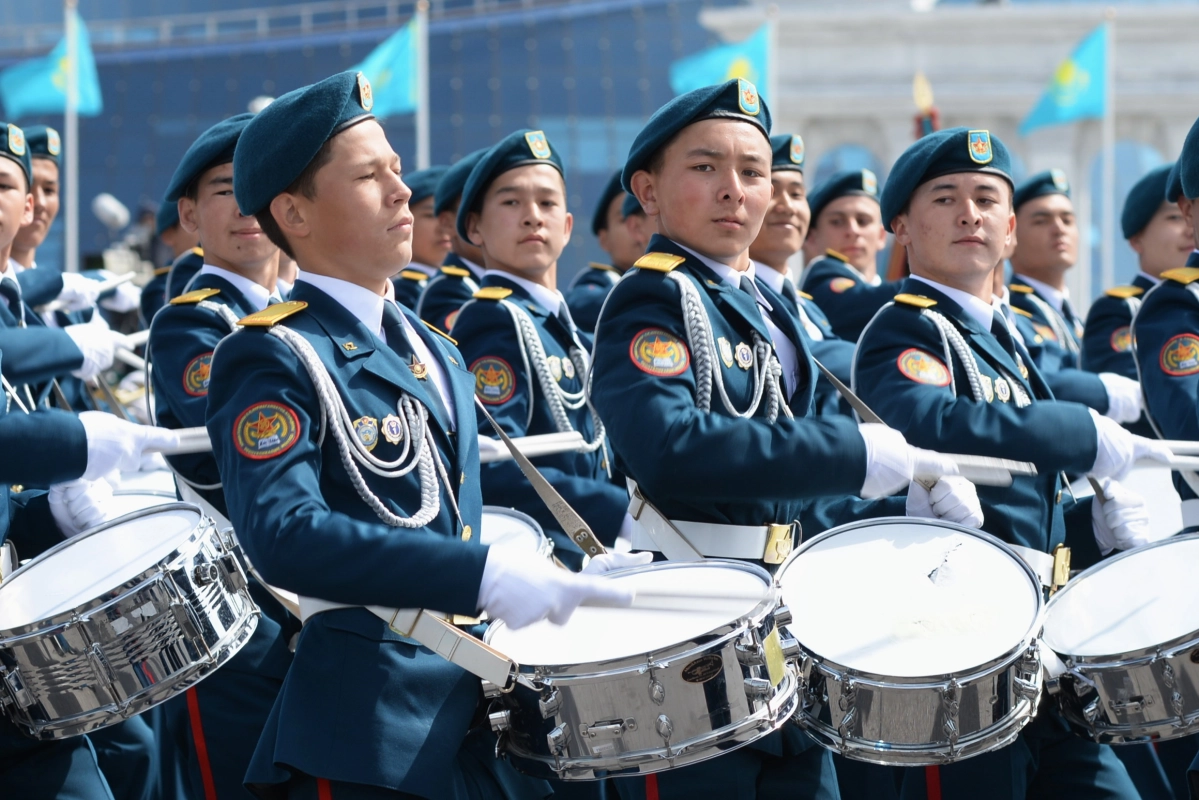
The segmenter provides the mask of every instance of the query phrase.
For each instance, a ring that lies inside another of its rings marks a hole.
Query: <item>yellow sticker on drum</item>
[[[775,627],[764,641],[764,650],[768,675],[772,686],[777,687],[785,676],[785,662],[781,645],[779,629]]]

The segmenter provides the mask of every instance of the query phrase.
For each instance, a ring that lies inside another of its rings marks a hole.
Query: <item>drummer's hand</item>
[[[178,437],[175,432],[167,429],[127,422],[107,413],[95,411],[86,411],[79,414],[79,418],[84,427],[87,440],[88,455],[87,468],[82,477],[87,480],[95,480],[115,470],[124,472],[140,470],[147,450],[155,450],[177,445]]]
[[[943,477],[935,483],[930,491],[914,480],[909,486],[906,509],[906,516],[939,519],[973,528],[980,528],[984,519],[982,508],[974,484],[960,476]]]
[[[84,363],[71,374],[85,381],[93,378],[112,366],[118,345],[122,345],[129,350],[127,337],[100,324],[84,323],[64,327],[63,329],[82,353]]]
[[[583,574],[603,574],[611,571],[643,566],[652,562],[654,555],[650,552],[609,552],[592,557],[582,571]]]
[[[635,594],[615,583],[592,575],[577,574],[555,566],[545,558],[515,547],[492,546],[489,550],[479,590],[479,608],[493,618],[502,619],[511,629],[518,629],[547,618],[555,624],[565,624],[580,604],[589,599],[598,599],[611,606],[630,606]]]
[[[1143,499],[1139,494],[1127,489],[1113,479],[1104,478],[1097,481],[1108,499],[1103,502],[1097,494],[1092,500],[1092,519],[1095,538],[1102,554],[1106,555],[1114,549],[1127,550],[1143,545],[1162,537],[1152,535],[1148,511]]]
[[[1119,480],[1125,477],[1137,461],[1145,458],[1166,462],[1171,458],[1172,454],[1168,446],[1161,442],[1132,434],[1112,420],[1099,414],[1095,410],[1089,409],[1095,425],[1098,443],[1096,462],[1087,475],[1097,478],[1111,478]]]
[[[868,499],[891,495],[906,487],[913,478],[919,475],[955,475],[958,471],[956,466],[951,460],[931,451],[924,450],[910,446],[900,432],[885,425],[873,423],[859,424],[859,431],[866,446],[866,478],[859,495]]]
[[[50,509],[54,520],[65,537],[69,538],[113,518],[112,505],[113,491],[111,485],[104,480],[78,480],[50,486],[48,496]]]
[[[102,291],[102,283],[78,273],[64,272],[62,276],[63,280],[63,289],[57,298],[66,311],[80,311],[93,307]]]
[[[1103,384],[1106,391],[1109,406],[1105,416],[1114,421],[1123,424],[1135,422],[1140,418],[1143,408],[1143,397],[1140,383],[1136,381],[1115,373],[1099,373],[1098,377]]]

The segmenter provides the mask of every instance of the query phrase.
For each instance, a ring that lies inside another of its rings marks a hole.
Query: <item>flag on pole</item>
[[[0,72],[0,100],[3,104],[7,120],[16,120],[26,116],[47,113],[64,113],[66,102],[68,59],[68,42],[66,35],[46,56],[18,63]],[[86,27],[76,11],[75,18],[78,88],[78,114],[84,116],[97,116],[103,111],[103,104],[97,70]]]
[[[355,69],[364,73],[370,82],[374,98],[373,114],[380,119],[395,115],[414,113],[418,107],[420,70],[417,37],[417,21],[415,17],[375,48]]]
[[[754,84],[760,89],[769,85],[770,44],[770,24],[766,23],[743,42],[713,47],[672,63],[670,67],[670,84],[675,96],[703,87],[721,83],[734,78],[743,78]]]
[[[1104,118],[1106,111],[1106,94],[1105,90],[1108,41],[1108,27],[1106,23],[1099,26],[1079,44],[1071,55],[1057,67],[1051,83],[1037,104],[1022,122],[1018,132],[1024,136],[1037,128],[1065,123],[1080,119]]]

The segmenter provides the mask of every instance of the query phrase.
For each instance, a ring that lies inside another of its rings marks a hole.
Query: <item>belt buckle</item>
[[[762,561],[767,564],[776,565],[782,564],[791,553],[793,546],[793,524],[769,524],[767,528],[767,540],[762,557]]]
[[[1071,555],[1071,548],[1059,543],[1053,550],[1053,559],[1052,582],[1050,589],[1051,595],[1067,583],[1070,577]]]

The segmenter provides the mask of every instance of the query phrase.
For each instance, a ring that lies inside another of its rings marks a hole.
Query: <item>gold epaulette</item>
[[[1025,317],[1029,318],[1033,318],[1033,314],[1023,309],[1012,306],[1011,305],[1011,309],[1016,313]]]
[[[459,345],[457,341],[447,333],[426,321],[422,320],[422,321],[428,328],[446,339],[456,346]]]
[[[414,281],[422,281],[427,280],[428,276],[421,272],[414,270],[402,270],[399,275],[402,278]]]
[[[168,274],[170,271],[170,266],[165,266],[154,270],[153,275],[157,277]]]
[[[619,272],[613,266],[596,262],[589,262],[588,267],[599,270],[603,271],[612,272]]]
[[[1119,286],[1111,288],[1105,291],[1104,295],[1120,299],[1127,299],[1132,297],[1136,297],[1144,293],[1144,290],[1140,287],[1129,285],[1124,286]]]
[[[175,305],[196,304],[210,297],[220,294],[220,290],[213,288],[205,288],[187,292],[170,300],[170,305]]]
[[[473,299],[500,301],[512,294],[512,290],[504,287],[491,286],[481,288],[473,294]]]
[[[666,273],[670,272],[685,261],[684,257],[666,253],[652,252],[644,255],[634,262],[633,267]]]
[[[239,320],[238,325],[245,327],[271,327],[285,319],[307,308],[308,304],[303,301],[289,301],[268,306],[264,309],[249,315]]]
[[[1014,292],[1025,294],[1032,294],[1035,290],[1030,286],[1022,284],[1016,284],[1014,283],[1009,285],[1009,289]]]
[[[825,251],[826,256],[845,263],[849,262],[849,257],[833,249],[830,248]]]
[[[803,291],[797,291],[797,295],[802,298],[806,300],[814,300],[813,296]]]
[[[894,301],[898,303],[923,309],[933,307],[938,302],[924,296],[905,293],[901,293],[894,297]]]
[[[470,277],[471,273],[467,270],[459,267],[449,266],[444,266],[439,269],[443,274],[455,277],[464,278]]]
[[[191,248],[190,252],[195,255],[203,257],[204,252],[201,246],[197,246],[192,248]]]
[[[1161,277],[1185,285],[1192,283],[1199,279],[1199,268],[1189,267],[1182,267],[1165,271],[1161,273]]]

